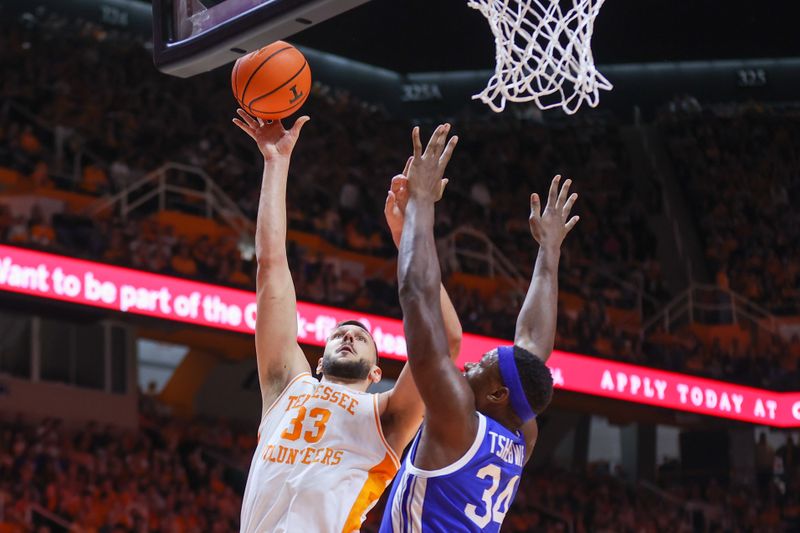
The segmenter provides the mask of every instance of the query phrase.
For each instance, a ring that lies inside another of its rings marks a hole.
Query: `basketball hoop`
[[[566,0],[574,6],[566,12],[562,11],[558,0],[469,0],[468,5],[478,10],[487,18],[495,38],[496,54],[496,66],[494,74],[483,91],[473,96],[487,104],[494,112],[501,112],[507,102],[534,102],[542,110],[560,107],[568,114],[574,114],[584,101],[593,108],[599,102],[599,90],[611,90],[612,86],[604,76],[596,70],[591,49],[591,42],[594,21],[604,0]]]

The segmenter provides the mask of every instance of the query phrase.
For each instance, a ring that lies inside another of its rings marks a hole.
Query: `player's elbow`
[[[288,261],[285,249],[279,249],[276,247],[257,247],[256,252],[256,262],[259,273],[269,271],[279,267],[285,267]]]
[[[539,342],[531,335],[526,332],[519,332],[515,335],[514,342],[515,345],[535,355],[544,361],[548,360],[552,353],[553,345],[547,346],[543,342]]]
[[[456,360],[459,354],[462,342],[462,331],[460,327],[459,327],[457,332],[450,332],[448,343],[448,348],[451,359]]]
[[[398,270],[398,281],[399,297],[410,299],[439,299],[441,277],[437,265],[435,269],[430,265],[423,262],[411,265],[410,262],[403,263],[402,258]]]
[[[535,344],[529,334],[518,326],[514,338],[514,344],[523,348],[529,351],[533,346]]]
[[[417,305],[422,301],[421,295],[422,293],[419,287],[413,283],[401,280],[398,285],[398,294],[401,306],[404,308]]]
[[[431,287],[431,284],[426,282],[422,277],[410,275],[408,276],[401,276],[398,285],[398,290],[400,301],[402,305],[424,305],[438,298],[437,286]]]

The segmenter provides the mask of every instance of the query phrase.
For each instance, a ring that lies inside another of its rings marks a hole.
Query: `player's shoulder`
[[[391,389],[386,391],[371,393],[375,399],[375,403],[378,411],[379,416],[383,416],[390,402],[391,396],[393,389]]]
[[[293,388],[298,385],[314,385],[319,384],[320,380],[308,371],[302,371],[287,379],[279,391],[278,396],[282,395]]]
[[[285,393],[301,387],[314,387],[320,384],[320,380],[315,376],[309,372],[301,372],[289,379],[279,395],[285,395]]]
[[[283,399],[288,396],[290,392],[300,387],[316,386],[320,381],[309,372],[300,372],[284,382],[276,383],[272,388],[273,392],[270,396],[265,395],[263,399],[263,410],[262,419]]]
[[[479,415],[484,417],[486,421],[486,426],[487,430],[490,430],[515,437],[522,436],[523,432],[520,430],[514,430],[510,429],[499,421],[487,415],[484,415],[479,413]]]

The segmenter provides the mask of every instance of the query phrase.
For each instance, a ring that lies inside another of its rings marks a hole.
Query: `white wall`
[[[610,424],[606,418],[596,416],[592,416],[590,428],[590,439],[588,455],[588,462],[604,461],[609,463],[612,469],[622,463],[622,432],[620,426]],[[677,427],[658,425],[656,429],[656,464],[661,465],[666,458],[674,459],[680,459],[680,448],[679,443],[680,431]]]
[[[127,428],[136,428],[138,423],[138,409],[136,393],[123,395],[106,393],[102,391],[81,388],[59,383],[37,382],[4,376],[0,377],[0,413],[7,417],[22,413],[29,417],[35,418],[54,417],[62,419],[68,424],[81,424],[91,421]]]
[[[658,425],[656,428],[656,464],[660,465],[664,463],[666,459],[680,459],[680,429],[676,427],[670,426]]]
[[[595,416],[591,416],[588,457],[588,463],[603,461],[608,462],[612,472],[617,465],[622,462],[622,437],[620,427],[615,425],[611,425],[606,418]]]

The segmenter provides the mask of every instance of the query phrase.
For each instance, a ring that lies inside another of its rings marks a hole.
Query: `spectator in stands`
[[[24,126],[20,136],[20,147],[26,152],[31,155],[38,155],[42,150],[42,144],[33,132],[32,126],[28,124]]]
[[[196,275],[198,271],[197,265],[190,252],[189,244],[184,240],[178,243],[178,253],[172,257],[170,264],[172,270],[176,273],[183,276],[192,277]],[[163,254],[163,248],[159,247],[155,247],[159,255]]]
[[[8,239],[8,233],[13,223],[13,219],[9,207],[5,204],[0,204],[0,242],[6,242]]]
[[[800,214],[786,207],[800,200],[800,160],[797,156],[796,141],[800,128],[800,117],[796,112],[770,109],[761,106],[716,107],[702,114],[675,114],[662,117],[661,127],[667,138],[677,175],[681,179],[692,202],[705,244],[710,270],[717,273],[717,282],[780,314],[800,312],[800,268],[795,266],[800,243]]]
[[[7,232],[7,239],[9,243],[16,244],[25,244],[29,242],[30,238],[28,222],[23,215],[14,216],[13,222]]]
[[[28,221],[29,229],[30,243],[42,247],[47,247],[55,242],[55,233],[52,226],[43,213],[39,204],[34,204]]]
[[[227,279],[227,282],[234,285],[245,287],[250,287],[253,283],[251,275],[247,271],[250,269],[245,268],[241,255],[237,254],[233,254],[230,261],[229,274],[222,279]],[[221,271],[225,271],[224,267]]]
[[[53,182],[50,178],[50,173],[48,164],[43,160],[39,160],[34,165],[33,170],[29,177],[31,182],[35,188],[49,188],[53,186]]]
[[[769,485],[772,481],[775,452],[773,448],[767,443],[766,434],[762,432],[759,437],[756,447],[756,458],[755,456],[756,467],[757,483],[762,496],[767,495]]]
[[[158,236],[158,243],[162,252],[166,255],[171,256],[175,248],[179,242],[178,238],[175,234],[175,230],[173,226],[169,225],[161,226]]]
[[[798,474],[798,470],[800,470],[800,449],[794,439],[793,435],[787,433],[786,438],[786,443],[777,450],[776,457],[780,457],[783,463],[785,474],[788,479],[794,479]]]

